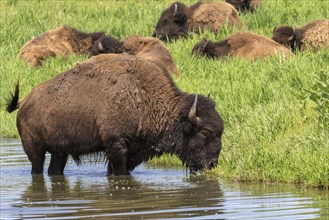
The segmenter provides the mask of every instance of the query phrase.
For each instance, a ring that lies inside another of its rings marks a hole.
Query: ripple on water
[[[106,219],[137,219],[141,218],[150,219],[314,219],[320,217],[329,218],[328,209],[328,192],[314,189],[302,189],[298,186],[285,184],[266,184],[236,183],[225,180],[213,180],[203,176],[195,177],[187,175],[184,169],[171,169],[151,168],[144,165],[138,167],[131,176],[115,177],[106,177],[106,167],[104,163],[86,163],[79,167],[70,160],[65,171],[66,176],[57,176],[49,177],[48,175],[30,176],[31,166],[18,140],[0,142],[1,200],[1,219],[36,219],[40,218],[57,219],[85,219],[89,218]],[[50,163],[48,154],[46,163]]]

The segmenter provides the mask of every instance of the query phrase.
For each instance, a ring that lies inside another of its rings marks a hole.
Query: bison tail
[[[19,92],[19,82],[17,82],[16,86],[15,91],[8,100],[6,111],[10,113],[16,110],[17,108],[18,110]]]

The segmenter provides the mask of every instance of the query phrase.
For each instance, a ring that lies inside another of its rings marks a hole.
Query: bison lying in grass
[[[37,86],[22,100],[18,103],[19,91],[18,86],[7,106],[7,111],[11,112],[18,109],[17,118],[17,125],[24,150],[32,164],[32,174],[42,174],[46,151],[52,155],[48,170],[49,175],[62,175],[69,155],[78,163],[84,155],[92,154],[100,152],[104,153],[108,161],[107,175],[127,175],[137,166],[153,157],[166,153],[177,154],[191,171],[196,171],[216,166],[222,145],[223,122],[215,107],[215,103],[205,96],[185,93],[179,90],[166,70],[155,64],[137,56],[125,54],[103,54],[93,57],[71,69]]]
[[[123,44],[124,50],[126,52],[132,55],[135,55],[146,59],[157,64],[162,66],[163,68],[167,68],[170,73],[177,75],[179,75],[179,71],[174,62],[170,53],[162,42],[155,38],[139,36],[132,36],[127,38],[126,38]]]
[[[260,6],[261,0],[224,0],[228,3],[232,5],[236,8],[236,10],[243,12],[248,12],[248,11],[252,12],[252,13],[256,11],[259,6]]]
[[[95,56],[99,54],[112,53],[122,53],[123,51],[123,42],[119,41],[119,40],[114,38],[110,36],[103,36],[95,42],[94,43],[90,51],[90,56]]]
[[[193,31],[198,33],[206,29],[213,32],[217,33],[223,25],[228,24],[226,25],[232,26],[236,25],[239,26],[243,26],[243,23],[240,19],[238,11],[230,4],[223,2],[199,2],[189,7],[184,4],[180,2],[176,2],[163,11],[157,23],[153,36],[158,38],[164,41],[176,39],[180,37],[186,36],[188,31]]]
[[[291,48],[291,50],[295,52],[297,50],[306,51],[304,50],[310,49],[316,51],[322,48],[325,48],[329,46],[329,20],[327,19],[325,20],[314,20],[299,28],[297,28],[290,26],[284,26],[278,27],[274,29],[272,39],[281,44],[287,47]]]
[[[38,66],[42,65],[42,61],[50,57],[54,57],[57,55],[62,55],[66,56],[73,53],[82,54],[88,54],[94,42],[105,34],[102,32],[89,33],[84,33],[77,30],[73,28],[66,26],[61,26],[61,27],[54,29],[48,31],[33,39],[28,42],[21,48],[19,56],[29,64],[33,66]]]
[[[291,56],[292,54],[289,49],[277,43],[271,39],[266,37],[261,36],[250,32],[238,32],[219,42],[213,42],[209,40],[204,39],[200,42],[193,48],[192,53],[202,55],[207,57],[218,58],[229,56],[238,57],[249,59],[260,58],[272,55],[279,53],[286,57]]]

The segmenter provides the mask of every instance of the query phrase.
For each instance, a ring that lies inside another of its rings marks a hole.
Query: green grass
[[[218,167],[209,172],[214,175],[233,178],[237,180],[294,182],[312,186],[329,186],[329,129],[326,125],[319,129],[318,122],[320,116],[315,103],[308,99],[301,99],[301,94],[306,90],[310,90],[321,72],[329,75],[329,48],[316,53],[307,52],[299,54],[293,59],[285,60],[279,57],[270,57],[266,59],[253,61],[231,58],[220,60],[209,60],[191,56],[192,47],[203,37],[218,41],[225,38],[236,30],[225,27],[217,36],[207,32],[200,36],[192,33],[190,39],[182,39],[167,45],[181,72],[180,76],[173,79],[183,91],[192,93],[211,94],[225,122],[225,131],[223,137],[223,147]],[[19,78],[21,87],[21,98],[28,94],[34,86],[72,67],[78,62],[86,60],[87,56],[72,56],[67,60],[61,57],[47,60],[42,67],[37,69],[29,67],[16,57],[20,48],[28,40],[48,30],[65,24],[87,32],[104,31],[108,34],[121,39],[134,34],[150,36],[161,11],[172,2],[168,0],[162,1],[147,0],[133,1],[1,1],[0,34],[0,57],[0,81],[1,85],[0,98],[0,137],[18,137],[15,122],[16,113],[10,114],[5,112],[6,99],[14,88],[15,83]],[[254,14],[245,14],[241,16],[250,31],[270,37],[274,27],[283,24],[291,24],[299,26],[313,19],[329,18],[327,1],[297,1],[288,0],[264,1],[258,12]],[[165,156],[159,159],[154,159],[149,163],[159,165],[181,165],[180,161],[175,157]],[[195,2],[191,0],[185,3]]]

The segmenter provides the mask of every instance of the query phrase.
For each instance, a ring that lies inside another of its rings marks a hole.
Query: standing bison
[[[147,37],[146,37],[135,35],[136,36],[131,36],[125,39],[124,43],[123,44],[124,51],[132,55],[138,56],[148,60],[162,66],[163,68],[167,68],[170,73],[177,75],[179,75],[179,71],[174,62],[172,57],[170,53],[163,43],[159,40],[155,38]]]
[[[50,30],[35,38],[26,43],[21,49],[19,55],[24,61],[30,65],[35,66],[42,66],[42,61],[50,57],[54,57],[60,54],[66,56],[73,53],[82,54],[88,54],[91,48],[95,41],[104,36],[104,33],[102,32],[89,33],[89,34],[81,32],[73,28],[66,26],[62,26],[55,29]]]
[[[290,26],[284,26],[278,27],[274,29],[272,39],[281,44],[287,47],[291,48],[291,50],[295,52],[297,50],[306,51],[304,50],[310,49],[314,51],[318,51],[319,49],[329,47],[329,22],[328,18],[323,20],[314,20],[299,28],[297,28]]]
[[[103,54],[93,57],[71,69],[37,86],[22,100],[18,103],[19,89],[17,84],[16,90],[7,106],[7,111],[11,112],[18,108],[17,119],[17,125],[24,149],[32,165],[32,174],[42,174],[46,151],[52,155],[48,170],[49,175],[62,175],[69,155],[78,163],[84,155],[96,153],[104,153],[108,161],[107,175],[127,175],[138,165],[154,156],[166,153],[178,155],[191,171],[196,171],[206,168],[213,168],[217,163],[219,154],[222,146],[221,139],[223,131],[223,122],[215,107],[215,103],[208,98],[201,95],[184,93],[177,88],[169,74],[162,68],[156,64],[135,56],[124,54]]]
[[[269,38],[254,33],[248,32],[238,32],[233,34],[227,38],[219,42],[213,42],[209,40],[204,39],[200,42],[193,48],[192,53],[202,55],[208,57],[215,58],[219,58],[229,56],[238,57],[242,58],[249,59],[261,58],[273,55],[279,53],[286,57],[293,55],[290,50]]]
[[[188,31],[202,32],[206,29],[215,33],[219,31],[222,26],[226,24],[230,26],[243,26],[243,23],[240,19],[238,11],[230,4],[223,2],[198,2],[193,5],[189,7],[184,4],[180,2],[176,2],[163,11],[157,23],[153,36],[158,38],[164,41],[177,39],[177,38],[186,36]]]

